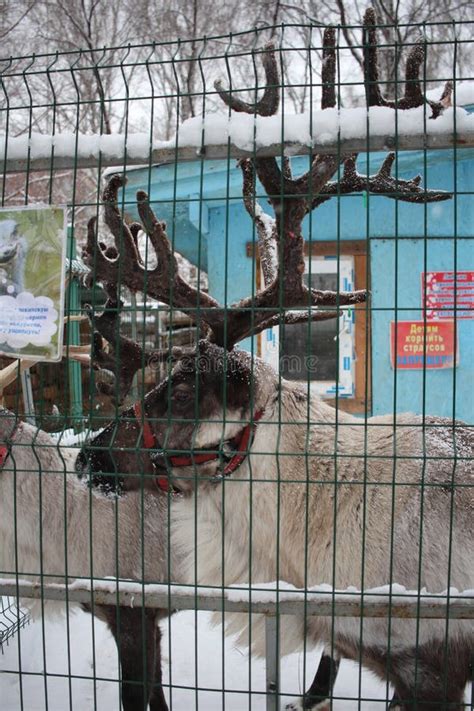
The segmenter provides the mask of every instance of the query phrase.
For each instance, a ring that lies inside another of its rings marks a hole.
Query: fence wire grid
[[[0,706],[5,709],[248,710],[305,709],[471,709],[474,648],[473,460],[474,308],[473,209],[474,137],[473,23],[426,23],[422,26],[380,26],[370,7],[360,27],[281,24],[231,35],[1,58],[0,157],[3,175],[0,220],[0,532]],[[54,314],[59,361],[44,360],[45,341],[11,338],[12,318],[26,298],[57,298],[65,281],[65,311]],[[68,229],[51,228],[45,206],[65,209]],[[62,259],[64,237],[65,274],[53,259]],[[348,31],[361,42],[347,46]]]

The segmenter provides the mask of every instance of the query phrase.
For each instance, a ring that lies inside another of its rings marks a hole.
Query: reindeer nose
[[[158,450],[150,456],[150,460],[155,467],[159,469],[163,469],[167,470],[168,468],[167,460],[165,454],[163,450]]]

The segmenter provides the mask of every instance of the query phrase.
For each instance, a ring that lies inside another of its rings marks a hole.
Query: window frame
[[[354,395],[347,397],[324,398],[326,402],[335,405],[339,408],[352,413],[370,413],[372,404],[371,369],[372,352],[371,343],[370,310],[368,304],[363,304],[355,309],[354,336]],[[323,257],[351,256],[354,260],[354,290],[370,289],[370,275],[368,257],[368,240],[362,239],[354,240],[326,241],[317,241],[305,242],[305,258],[312,259]],[[260,263],[256,242],[249,242],[246,247],[247,257],[252,258],[256,257],[256,266],[255,270],[257,290],[262,289]],[[257,337],[257,355],[262,355],[261,333]]]

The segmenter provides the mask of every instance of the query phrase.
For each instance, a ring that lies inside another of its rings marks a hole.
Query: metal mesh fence
[[[14,600],[8,597],[2,597],[1,601],[0,616],[0,651],[3,651],[4,645],[8,643],[10,639],[14,636],[18,629],[27,625],[29,621],[29,617],[28,613],[18,607]]]
[[[0,392],[4,409],[0,414],[0,593],[33,606],[37,619],[23,630],[17,612],[0,632],[11,640],[0,660],[0,695],[7,709],[165,709],[383,708],[391,701],[403,709],[472,709],[473,601],[472,387],[474,378],[473,152],[472,23],[428,23],[419,28],[378,26],[370,8],[360,28],[287,24],[217,37],[1,59],[2,208],[0,215]],[[56,331],[35,340],[21,332],[25,310],[39,297],[57,300]],[[52,214],[20,209],[65,206],[68,229],[51,228]],[[45,362],[43,349],[55,338],[60,360]],[[59,282],[65,281],[63,326]]]

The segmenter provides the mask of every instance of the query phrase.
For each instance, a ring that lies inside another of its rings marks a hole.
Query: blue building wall
[[[432,371],[394,371],[390,364],[390,321],[394,319],[395,287],[398,293],[398,320],[421,319],[421,272],[433,270],[474,270],[474,252],[468,238],[472,238],[474,229],[474,156],[467,148],[455,151],[441,151],[400,153],[393,174],[407,179],[421,172],[424,186],[456,192],[456,198],[445,202],[423,205],[404,203],[373,195],[341,196],[322,205],[304,221],[304,231],[307,240],[367,240],[370,258],[372,327],[373,413],[379,414],[393,411],[396,391],[396,410],[419,412],[458,417],[470,421],[474,421],[474,340],[472,320],[460,321],[458,330],[460,358],[458,368]],[[209,273],[209,291],[221,302],[229,304],[250,293],[255,283],[254,261],[246,256],[246,244],[252,240],[253,225],[242,204],[241,173],[233,161],[200,161],[132,170],[128,174],[129,181],[124,196],[127,211],[134,214],[134,192],[139,188],[148,190],[156,213],[168,222],[168,235],[178,250]],[[375,173],[385,154],[370,154],[359,158],[359,171]],[[294,174],[304,172],[308,167],[308,157],[299,157],[292,160]]]
[[[472,241],[465,239],[415,239],[373,239],[370,243],[372,327],[373,344],[372,351],[373,414],[382,414],[394,411],[394,397],[396,410],[456,417],[470,422],[474,422],[474,320],[457,320],[459,363],[456,368],[417,370],[395,370],[390,366],[390,321],[423,320],[421,297],[422,292],[421,271],[449,271],[474,269],[474,255]],[[396,312],[394,308],[396,292],[398,296]]]

